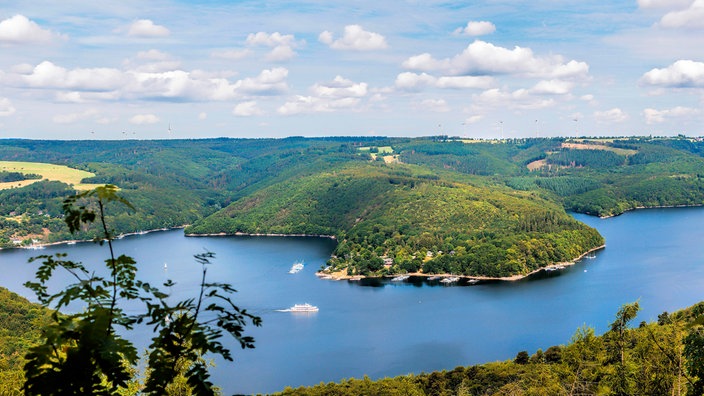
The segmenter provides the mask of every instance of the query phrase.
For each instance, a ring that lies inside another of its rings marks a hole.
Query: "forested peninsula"
[[[109,221],[117,234],[188,225],[186,234],[296,234],[333,236],[339,241],[326,271],[351,275],[380,276],[405,273],[446,274],[498,278],[525,275],[551,264],[570,261],[605,243],[597,231],[571,218],[569,210],[599,216],[613,216],[635,208],[704,204],[704,142],[682,136],[671,138],[638,137],[620,138],[469,140],[446,136],[420,138],[351,137],[325,138],[164,140],[158,141],[46,141],[8,139],[0,141],[0,165],[19,162],[57,164],[92,175],[79,180],[81,184],[114,184],[138,210],[109,213]],[[25,247],[71,239],[62,219],[61,201],[82,186],[59,175],[2,167],[4,182],[0,186],[0,247]],[[87,228],[77,238],[90,239],[96,234]]]

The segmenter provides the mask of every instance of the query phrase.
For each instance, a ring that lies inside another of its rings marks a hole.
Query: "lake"
[[[494,282],[468,286],[449,286],[412,279],[404,282],[358,282],[319,280],[313,273],[325,263],[335,245],[331,239],[294,237],[184,237],[181,229],[127,237],[115,242],[118,254],[132,255],[139,264],[141,278],[155,283],[171,278],[178,283],[171,291],[177,297],[196,296],[200,269],[191,256],[209,249],[218,255],[209,270],[209,280],[231,283],[238,291],[235,303],[262,317],[263,327],[248,327],[246,333],[256,338],[256,349],[246,350],[234,349],[235,363],[217,361],[213,381],[224,388],[225,394],[281,391],[286,386],[308,385],[367,375],[373,378],[445,369],[491,361],[511,359],[522,349],[534,354],[536,349],[567,343],[577,328],[585,324],[603,334],[621,304],[639,300],[642,310],[635,322],[656,320],[659,313],[686,307],[704,299],[704,208],[644,209],[605,220],[578,214],[574,217],[598,229],[606,239],[607,247],[574,266],[515,282]],[[3,274],[0,284],[32,299],[22,283],[32,278],[35,265],[26,263],[30,256],[61,252],[85,263],[103,261],[107,256],[106,248],[90,243],[49,247],[41,251],[11,250],[0,251],[0,269]],[[277,311],[306,301],[321,308],[318,313],[304,314]],[[287,273],[296,260],[304,260],[305,268],[297,274]],[[148,339],[147,333],[138,335],[142,341]]]

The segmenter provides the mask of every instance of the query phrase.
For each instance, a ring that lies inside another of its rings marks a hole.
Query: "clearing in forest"
[[[0,161],[0,171],[13,172],[18,172],[24,174],[37,174],[43,177],[40,179],[34,179],[0,183],[0,190],[6,189],[23,187],[41,180],[53,180],[60,181],[73,186],[77,190],[88,190],[96,187],[98,184],[85,184],[81,183],[82,179],[96,176],[93,173],[68,167],[68,166],[59,165],[44,163],[30,162]]]

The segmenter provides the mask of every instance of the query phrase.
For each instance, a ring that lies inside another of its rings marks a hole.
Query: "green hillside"
[[[478,276],[502,277],[525,274],[553,263],[572,260],[587,251],[603,244],[603,238],[594,230],[574,220],[556,203],[539,198],[534,194],[514,191],[502,186],[479,187],[464,183],[443,181],[423,168],[399,164],[394,165],[356,164],[277,183],[241,200],[186,229],[187,233],[202,234],[219,233],[335,235],[339,243],[330,262],[333,271],[346,269],[348,274],[379,275],[421,271],[428,273],[450,273]]]
[[[95,174],[80,183],[115,184],[129,201],[140,209],[138,214],[125,210],[107,214],[116,234],[192,224],[187,233],[255,233],[335,235],[340,243],[330,263],[334,270],[347,269],[349,274],[389,274],[422,271],[498,277],[526,274],[550,263],[570,260],[603,243],[597,233],[573,221],[565,210],[610,217],[638,207],[704,205],[704,142],[686,137],[654,138],[566,139],[562,138],[467,141],[445,136],[418,138],[351,137],[264,139],[217,139],[149,141],[40,141],[9,139],[0,141],[0,161],[42,162],[66,166]],[[61,200],[75,191],[65,182],[41,180],[24,187],[0,190],[0,247],[65,240],[71,238],[62,221]],[[77,238],[90,239],[96,234],[88,228]],[[19,173],[12,180],[33,177]]]

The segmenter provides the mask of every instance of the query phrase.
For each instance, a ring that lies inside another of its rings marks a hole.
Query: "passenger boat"
[[[295,262],[289,271],[290,274],[294,274],[300,272],[304,267],[304,265],[302,261],[298,261],[296,262]]]
[[[311,305],[307,303],[303,303],[305,304],[296,304],[290,308],[282,310],[278,310],[281,312],[318,312],[319,308],[316,306]]]

